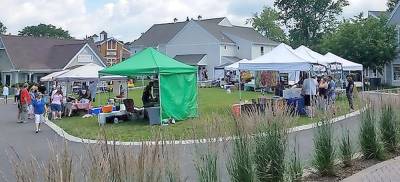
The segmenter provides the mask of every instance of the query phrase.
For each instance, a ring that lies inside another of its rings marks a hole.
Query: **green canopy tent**
[[[135,76],[146,75],[158,75],[159,81],[160,118],[163,119],[173,118],[177,120],[184,120],[198,116],[197,93],[198,95],[197,86],[197,68],[181,63],[159,52],[152,48],[147,48],[128,59],[120,63],[105,69],[99,71],[100,74],[107,75]]]

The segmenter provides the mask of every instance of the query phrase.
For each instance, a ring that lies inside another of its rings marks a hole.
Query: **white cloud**
[[[113,36],[121,39],[125,41],[131,41],[135,39],[154,24],[160,23],[171,22],[175,17],[182,21],[189,17],[196,17],[201,14],[203,18],[224,17],[228,17],[234,25],[244,25],[246,19],[250,17],[253,13],[260,11],[264,5],[270,6],[273,4],[273,0],[177,0],[115,0],[104,3],[104,1],[97,2],[86,0],[0,0],[0,20],[8,27],[8,31],[15,34],[24,27],[28,25],[36,25],[40,23],[52,24],[63,28],[69,31],[74,37],[79,38],[105,30]],[[375,10],[383,10],[386,8],[385,1],[381,0],[350,0],[350,6],[345,8],[343,15],[345,17],[352,17],[362,11]],[[103,3],[94,10],[89,3]]]

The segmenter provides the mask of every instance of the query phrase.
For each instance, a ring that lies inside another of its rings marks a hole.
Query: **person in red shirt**
[[[23,86],[23,89],[21,90],[20,97],[20,111],[19,109],[20,114],[19,123],[23,123],[26,122],[28,115],[28,106],[31,102],[31,98],[28,91],[28,85],[26,82]]]

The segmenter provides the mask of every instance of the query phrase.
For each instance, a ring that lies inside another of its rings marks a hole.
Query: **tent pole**
[[[364,71],[362,68],[361,74],[362,72],[361,77],[362,87],[362,91],[366,91],[363,89],[365,89],[364,86]]]
[[[311,88],[310,86],[310,112],[309,110],[310,114],[310,117],[313,118],[313,97]],[[311,69],[308,74],[309,76],[309,82],[310,80],[313,81],[313,78],[311,78]],[[311,83],[309,83],[310,85],[311,86]],[[312,67],[313,69],[313,66]]]
[[[241,85],[241,71],[239,70],[238,69],[239,73],[239,113],[241,116],[242,112],[241,114],[242,109],[241,108],[242,100]]]
[[[159,71],[158,74],[158,85],[159,83],[158,87],[159,86],[158,90],[159,94],[158,93],[159,97],[158,100],[159,98],[160,113],[160,123],[162,126],[162,107],[161,96],[162,98],[161,93],[161,79]]]

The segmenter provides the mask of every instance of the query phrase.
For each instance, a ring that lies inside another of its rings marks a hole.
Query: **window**
[[[116,59],[114,58],[107,58],[107,63],[105,63],[109,66],[111,66],[115,64],[116,63]]]
[[[261,55],[264,55],[264,47],[262,45],[260,49],[261,49],[260,52],[261,50]]]
[[[238,45],[237,49],[239,50],[240,48]]]
[[[225,51],[227,48],[226,44],[224,47]]]
[[[107,49],[110,50],[116,50],[116,42],[112,40],[108,41],[107,42]]]
[[[392,65],[393,69],[393,80],[400,81],[400,64],[394,64]]]

